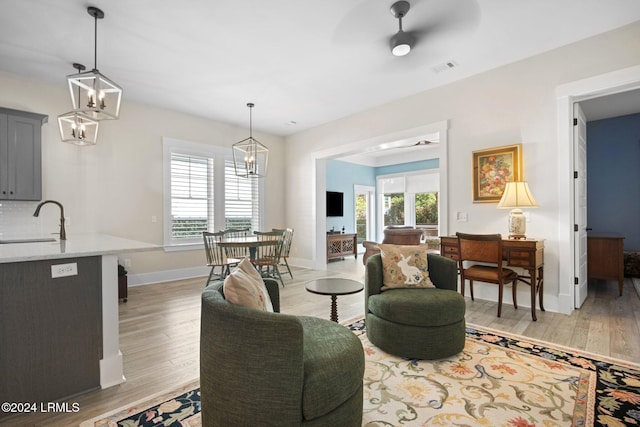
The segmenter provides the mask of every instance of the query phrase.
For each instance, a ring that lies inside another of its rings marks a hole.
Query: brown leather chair
[[[384,231],[384,237],[382,243],[385,244],[408,245],[419,245],[423,231],[422,229],[417,229],[413,227],[405,226],[388,226]],[[379,243],[370,241],[364,241],[363,245],[365,249],[365,253],[363,257],[363,264],[365,265],[368,258],[372,255],[380,252]]]
[[[512,295],[514,307],[517,310],[517,303],[516,296],[518,276],[516,272],[510,269],[502,267],[502,238],[500,234],[468,234],[456,232],[458,239],[459,267],[461,278],[461,293],[464,297],[465,289],[465,281],[469,280],[471,295],[471,299],[474,300],[473,285],[473,280],[489,283],[497,284],[499,288],[498,307],[497,317],[501,317],[501,313],[504,283],[512,283]],[[465,261],[474,263],[465,267]]]

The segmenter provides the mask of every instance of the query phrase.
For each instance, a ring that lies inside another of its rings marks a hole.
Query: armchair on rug
[[[273,279],[264,279],[275,312],[267,312],[226,302],[222,281],[214,282],[203,291],[202,301],[200,357],[200,372],[202,419],[203,426],[264,425],[296,426],[309,425],[361,426],[363,413],[364,352],[359,338],[344,326],[319,318],[279,314],[279,284]]]
[[[365,297],[366,331],[369,340],[379,348],[394,355],[419,359],[440,359],[460,352],[465,346],[465,301],[461,294],[457,292],[457,265],[455,261],[436,254],[423,252],[412,255],[422,259],[421,265],[408,265],[408,255],[404,254],[411,250],[411,246],[398,246],[401,252],[396,256],[398,267],[387,268],[387,272],[397,276],[407,277],[403,273],[409,274],[407,280],[412,288],[391,287],[384,281],[383,255],[386,250],[392,251],[394,245],[380,245],[383,253],[372,255],[367,262],[365,272]],[[429,284],[417,285],[419,275]],[[428,278],[424,278],[424,266],[428,272]]]
[[[421,237],[423,233],[423,230],[408,226],[389,226],[383,230],[384,236],[382,244],[411,245],[419,245],[421,241]],[[367,259],[372,255],[380,252],[379,243],[371,241],[364,241],[363,245],[365,249],[365,253],[363,257],[363,264],[367,265]]]

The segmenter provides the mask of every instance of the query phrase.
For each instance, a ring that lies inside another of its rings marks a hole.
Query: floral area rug
[[[373,346],[366,337],[364,320],[344,322],[362,341],[365,353],[364,404],[363,425],[370,427],[385,426],[493,426],[515,427],[598,426],[615,427],[640,425],[640,365],[614,360],[513,335],[468,325],[465,348],[461,353],[446,359],[427,361],[403,358],[390,355]],[[95,426],[200,426],[200,398],[198,385],[196,381],[179,389],[144,400],[83,423],[82,427]]]

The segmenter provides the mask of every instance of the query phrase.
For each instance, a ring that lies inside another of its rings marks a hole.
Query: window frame
[[[415,199],[416,191],[407,191],[408,184],[407,180],[414,176],[437,174],[439,181],[440,175],[440,168],[435,168],[402,173],[380,175],[376,176],[376,190],[378,197],[378,235],[382,237],[385,226],[384,223],[384,190],[382,185],[382,181],[392,179],[402,179],[402,191],[392,191],[392,193],[404,193],[404,216],[405,220],[403,225],[416,227]],[[421,193],[432,192],[438,193],[438,231],[442,226],[442,220],[441,189],[439,188],[436,190],[430,190],[420,191]]]
[[[201,157],[213,158],[214,175],[213,180],[213,202],[212,211],[213,224],[208,224],[208,230],[223,229],[225,222],[225,161],[233,159],[231,148],[207,144],[185,141],[167,137],[163,137],[163,242],[164,250],[168,252],[175,251],[203,249],[204,245],[202,239],[177,240],[172,237],[171,198],[171,159],[172,153]],[[261,230],[264,222],[263,212],[264,200],[264,180],[260,179],[258,183],[258,202],[257,211],[260,213],[258,223]]]

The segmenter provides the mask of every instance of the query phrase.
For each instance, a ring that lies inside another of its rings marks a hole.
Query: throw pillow
[[[247,307],[264,311],[273,312],[273,307],[266,287],[262,278],[250,262],[248,258],[244,258],[238,265],[225,279],[223,287],[226,300],[231,303]]]
[[[406,245],[380,244],[379,246],[381,253],[383,272],[383,285],[381,290],[385,290],[399,288],[435,288],[429,277],[426,247],[418,245]]]

